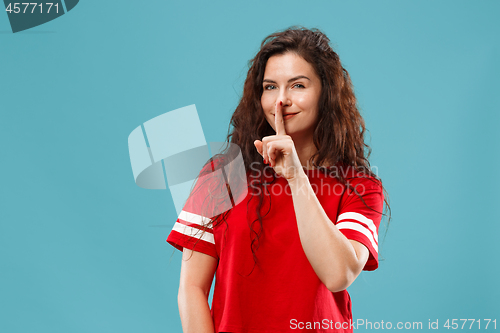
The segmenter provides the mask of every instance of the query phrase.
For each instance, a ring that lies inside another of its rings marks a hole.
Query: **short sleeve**
[[[341,233],[345,235],[347,239],[358,241],[367,247],[369,251],[369,257],[363,270],[371,271],[378,268],[378,231],[381,220],[384,200],[383,190],[380,181],[373,178],[366,178],[361,177],[347,180],[356,190],[358,194],[351,190],[346,190],[341,198],[339,213],[335,224]]]
[[[193,190],[187,200],[174,225],[172,230],[166,240],[171,245],[181,251],[185,248],[206,254],[218,259],[212,223],[212,221],[205,212],[209,211],[210,200],[208,200],[208,189],[210,185],[210,173],[203,177],[200,173]],[[203,169],[206,171],[206,167]]]

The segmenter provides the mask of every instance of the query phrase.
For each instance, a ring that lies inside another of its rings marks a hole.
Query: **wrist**
[[[289,185],[292,191],[293,192],[302,188],[309,185],[309,180],[306,174],[302,168],[298,170],[295,176],[289,179],[287,179]]]

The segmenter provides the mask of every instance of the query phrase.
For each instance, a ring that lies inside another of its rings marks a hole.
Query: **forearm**
[[[343,290],[349,286],[360,272],[356,252],[354,248],[349,241],[338,229],[328,217],[316,196],[312,188],[306,175],[304,174],[289,182],[292,194],[294,208],[297,221],[300,240],[305,254],[319,278],[327,287],[330,291],[338,291]]]
[[[181,319],[183,331],[185,333],[214,333],[214,327],[208,303],[208,296],[201,288],[193,287],[182,287],[179,289],[178,300],[179,311]]]

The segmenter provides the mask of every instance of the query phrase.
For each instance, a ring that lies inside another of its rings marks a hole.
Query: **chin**
[[[285,127],[286,133],[293,138],[294,137],[305,136],[303,135],[307,134],[307,130],[305,129],[297,128],[293,126],[290,126],[290,128]]]

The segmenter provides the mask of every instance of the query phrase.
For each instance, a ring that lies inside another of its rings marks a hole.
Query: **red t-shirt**
[[[315,273],[306,256],[301,245],[290,188],[286,179],[275,174],[276,179],[268,185],[261,213],[263,217],[263,229],[259,247],[255,252],[259,265],[255,265],[251,249],[252,234],[249,226],[257,217],[258,198],[251,199],[252,191],[248,192],[244,200],[231,209],[226,217],[227,224],[222,223],[201,233],[199,229],[204,217],[197,214],[207,192],[198,191],[188,199],[166,241],[180,250],[184,247],[213,256],[218,262],[211,312],[216,332],[252,333],[301,332],[352,332],[351,300],[347,290],[334,293],[328,290]],[[369,209],[353,191],[349,191],[335,178],[315,170],[305,170],[311,185],[328,217],[347,238],[361,242],[369,249],[370,256],[363,270],[375,270],[378,266],[378,228],[380,223],[384,197],[380,183],[368,178],[354,177],[354,172],[345,179],[353,185],[369,207],[376,211]],[[254,221],[253,229],[258,232],[260,224]]]

